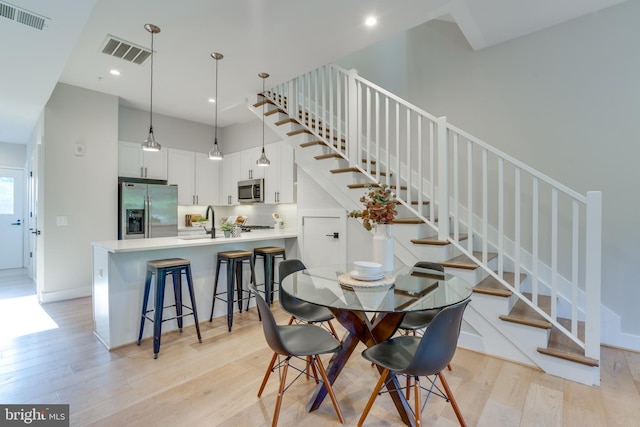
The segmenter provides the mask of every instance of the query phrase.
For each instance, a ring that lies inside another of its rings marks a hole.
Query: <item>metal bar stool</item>
[[[252,251],[236,250],[218,252],[217,259],[216,272],[214,286],[214,290],[210,322],[214,319],[213,318],[216,298],[227,303],[227,320],[229,333],[231,331],[233,320],[233,284],[235,278],[236,284],[237,300],[240,312],[242,312],[242,302],[247,299],[247,309],[248,311],[251,294],[248,290],[244,290],[242,282],[243,276],[243,261],[248,261],[251,269],[251,281],[255,283],[255,273],[253,255]],[[218,293],[217,288],[220,269],[222,263],[227,263],[227,287],[225,292]],[[222,294],[226,294],[226,298],[219,297]],[[246,292],[247,297],[243,297]]]
[[[176,318],[180,332],[182,333],[183,317],[193,315],[199,343],[202,342],[196,308],[190,264],[189,260],[178,258],[165,259],[148,261],[141,316],[140,330],[137,344],[140,345],[144,329],[145,320],[153,321],[154,325],[153,339],[154,359],[157,359],[160,346],[162,323]],[[172,277],[175,304],[164,307],[164,297],[166,276],[170,273]],[[191,307],[183,304],[182,297],[182,274],[186,275],[188,289],[191,302]],[[155,300],[153,309],[147,309],[152,279],[156,275],[155,288]],[[164,308],[175,307],[176,311],[176,317],[163,319]],[[153,311],[153,319],[147,315]],[[182,312],[185,307],[189,312]]]
[[[264,265],[264,288],[265,300],[269,305],[273,303],[273,296],[275,292],[274,285],[276,283],[274,279],[275,263],[277,257],[282,257],[282,260],[286,260],[285,248],[273,246],[255,248],[253,251],[254,264],[256,261],[258,256],[263,257]]]

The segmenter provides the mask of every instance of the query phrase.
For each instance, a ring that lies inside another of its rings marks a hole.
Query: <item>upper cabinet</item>
[[[265,189],[264,194],[265,203],[273,204],[278,203],[294,203],[294,152],[291,146],[282,142],[265,145],[265,154],[272,164],[265,168]]]
[[[118,176],[123,177],[142,178],[167,180],[167,149],[156,152],[143,151],[141,143],[135,143],[123,141],[119,141],[118,150]]]
[[[237,185],[239,180],[247,179],[245,174],[241,178],[241,152],[234,152],[236,153],[225,154],[222,160],[220,186],[218,205],[238,205]]]
[[[178,204],[183,205],[212,205],[217,203],[218,195],[220,162],[208,159],[206,154],[176,149],[168,149],[168,183],[178,185]]]
[[[241,157],[240,172],[239,180],[260,179],[265,177],[265,167],[258,166],[256,162],[261,155],[262,148],[261,146],[241,151],[240,153]]]

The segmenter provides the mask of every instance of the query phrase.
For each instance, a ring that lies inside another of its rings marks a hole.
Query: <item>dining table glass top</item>
[[[408,312],[442,308],[462,301],[470,297],[472,288],[466,281],[454,275],[436,270],[407,266],[397,269],[380,280],[370,282],[358,280],[350,274],[354,269],[353,264],[345,264],[310,268],[293,273],[285,277],[280,285],[284,291],[301,300],[328,308],[372,312]]]

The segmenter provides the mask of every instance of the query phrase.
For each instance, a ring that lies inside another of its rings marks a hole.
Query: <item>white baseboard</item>
[[[46,303],[62,301],[91,296],[92,292],[91,288],[77,288],[74,289],[59,291],[39,293],[38,296],[38,301],[42,304]]]

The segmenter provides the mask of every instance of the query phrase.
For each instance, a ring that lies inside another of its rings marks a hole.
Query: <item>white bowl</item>
[[[354,261],[355,270],[358,275],[365,277],[369,277],[378,275],[382,273],[382,264],[373,262],[365,261]]]

